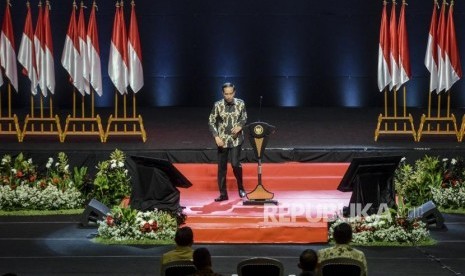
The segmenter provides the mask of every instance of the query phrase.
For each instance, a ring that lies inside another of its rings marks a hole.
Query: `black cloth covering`
[[[155,209],[175,211],[180,210],[180,193],[177,187],[182,187],[187,188],[193,186],[188,179],[183,175],[167,160],[135,156],[131,156],[126,161],[128,172],[131,177],[132,186],[132,190],[130,202],[130,206],[135,209],[143,211],[151,210]]]

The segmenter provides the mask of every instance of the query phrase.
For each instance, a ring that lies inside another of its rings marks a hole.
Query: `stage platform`
[[[240,198],[237,191],[237,185],[230,167],[228,171],[227,180],[229,200],[215,203],[214,198],[219,197],[216,176],[216,164],[175,164],[178,169],[192,182],[193,186],[187,189],[181,189],[181,205],[185,207],[186,222],[194,231],[196,242],[205,243],[286,243],[303,244],[328,242],[327,222],[341,213],[343,207],[349,204],[350,193],[344,193],[336,190],[339,183],[348,167],[348,163],[300,163],[294,162],[279,164],[264,164],[262,168],[262,183],[267,190],[274,193],[274,199],[278,204],[252,205],[244,205],[245,198]],[[243,164],[244,189],[250,193],[257,185],[257,166],[253,164]]]

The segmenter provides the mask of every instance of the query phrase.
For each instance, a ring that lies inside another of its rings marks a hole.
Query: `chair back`
[[[183,260],[181,261],[174,261],[164,264],[161,269],[161,276],[185,276],[193,274],[196,272],[196,268],[192,261],[187,260]]]
[[[335,258],[329,259],[324,261],[320,263],[320,271],[321,271],[320,275],[325,276],[336,276],[340,275],[349,276],[364,276],[364,264],[360,261],[348,258]]]
[[[260,257],[249,258],[238,263],[237,268],[237,272],[238,276],[254,276],[258,275],[277,276],[283,276],[284,272],[284,268],[282,263],[278,260],[272,258]]]

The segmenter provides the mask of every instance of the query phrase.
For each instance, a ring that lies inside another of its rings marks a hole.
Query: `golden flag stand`
[[[384,90],[384,114],[379,114],[378,119],[377,127],[375,133],[374,140],[377,141],[380,134],[386,134],[403,135],[408,134],[413,136],[414,141],[416,141],[417,137],[414,126],[413,119],[412,115],[409,113],[407,117],[406,102],[406,88],[404,85],[403,90],[403,107],[402,116],[398,116],[397,111],[397,91],[398,90],[394,89],[393,94],[393,115],[389,117],[388,106],[388,91],[386,87]],[[403,127],[399,127],[398,124],[403,124]],[[381,128],[382,124],[385,127]]]
[[[126,136],[141,135],[143,142],[146,142],[147,138],[145,128],[144,130],[143,120],[141,115],[137,115],[136,108],[136,100],[135,93],[133,93],[132,101],[133,105],[132,112],[132,117],[128,117],[127,110],[127,94],[123,94],[123,117],[118,117],[118,99],[119,95],[118,91],[115,91],[115,113],[110,115],[108,120],[107,127],[104,139],[105,143],[110,135],[121,135]],[[114,128],[112,128],[112,124],[114,124]],[[121,128],[117,127],[121,125]],[[131,127],[131,130],[127,129]],[[132,126],[129,125],[132,124]]]
[[[7,117],[3,116],[2,104],[2,94],[0,91],[0,135],[16,135],[19,142],[20,140],[21,142],[21,132],[18,120],[16,113],[12,115],[11,100],[11,85],[8,81],[8,102]]]
[[[445,116],[442,115],[441,104],[441,94],[438,94],[437,99],[437,112],[436,116],[432,116],[432,97],[431,92],[429,93],[428,106],[428,115],[422,114],[420,125],[418,130],[417,141],[420,141],[422,135],[455,135],[458,141],[460,142],[462,137],[462,131],[459,132],[457,129],[456,119],[454,115],[450,110],[450,89],[446,93],[447,95],[446,112]],[[451,125],[453,126],[453,130],[451,130]],[[464,127],[462,122],[462,128]],[[426,130],[424,128],[426,124]]]
[[[58,115],[54,115],[53,108],[53,100],[52,95],[50,95],[49,102],[49,116],[45,115],[44,102],[44,96],[40,93],[40,112],[39,117],[35,117],[34,104],[34,97],[35,96],[31,95],[31,100],[30,109],[31,113],[26,115],[20,142],[23,142],[25,136],[28,135],[44,136],[51,135],[57,135],[61,143],[62,141],[62,132]],[[37,129],[35,123],[38,123]]]
[[[66,141],[65,140],[66,136],[84,136],[97,135],[100,137],[100,141],[104,143],[105,136],[102,125],[100,116],[95,114],[95,93],[93,90],[91,93],[91,116],[86,118],[85,105],[85,96],[81,96],[81,116],[77,116],[76,95],[76,90],[74,87],[73,94],[73,110],[72,115],[69,114],[66,119],[66,124],[62,136],[62,142]]]

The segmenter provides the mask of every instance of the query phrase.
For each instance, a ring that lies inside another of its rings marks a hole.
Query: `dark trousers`
[[[243,191],[243,186],[242,169],[240,161],[241,149],[241,145],[231,148],[218,148],[218,185],[221,196],[227,196],[226,177],[227,173],[227,169],[228,157],[230,156],[234,175],[237,181],[238,189]]]

